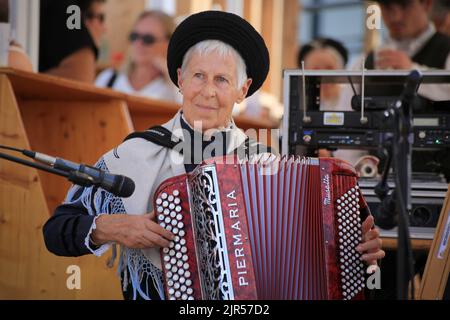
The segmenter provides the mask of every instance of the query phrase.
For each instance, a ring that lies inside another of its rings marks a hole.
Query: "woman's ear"
[[[241,103],[246,97],[248,91],[251,85],[252,81],[252,79],[250,78],[246,80],[244,84],[240,90],[238,98],[236,101],[237,104]]]
[[[178,82],[178,86],[181,92],[182,89],[183,83],[181,68],[178,68],[177,71]]]

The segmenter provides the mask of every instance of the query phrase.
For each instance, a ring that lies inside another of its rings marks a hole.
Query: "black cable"
[[[25,151],[24,150],[13,147],[2,145],[0,145],[0,148],[3,149],[14,151],[23,153],[21,152]]]
[[[354,95],[357,95],[357,93],[352,80],[351,81],[351,76],[348,76],[348,79],[353,91]]]
[[[65,177],[69,177],[69,173],[47,166],[15,157],[0,152],[0,158],[1,158],[14,162],[21,164],[41,170],[58,175]]]

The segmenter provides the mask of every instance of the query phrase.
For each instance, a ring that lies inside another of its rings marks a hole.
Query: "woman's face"
[[[305,69],[316,70],[335,70],[343,68],[338,61],[336,57],[333,53],[326,49],[313,49],[305,58]],[[333,100],[337,99],[340,93],[340,86],[337,84],[326,83],[321,85],[321,98],[327,100]]]
[[[168,44],[168,40],[163,26],[157,18],[150,16],[148,16],[138,21],[131,32],[137,35],[136,39],[131,40],[131,56],[134,63],[141,64],[145,64],[152,63],[156,57],[157,58],[161,57],[165,58],[166,56]],[[148,39],[154,39],[154,43],[148,43]]]
[[[182,110],[186,119],[192,127],[197,127],[194,122],[201,121],[202,131],[226,126],[230,120],[233,107],[235,103],[239,103],[243,101],[251,83],[251,78],[244,83],[243,87],[238,89],[237,68],[235,57],[229,54],[222,58],[217,52],[201,55],[195,51],[188,62],[183,74],[181,74],[181,69],[178,69],[178,84],[183,96]]]
[[[336,58],[329,50],[325,49],[314,49],[306,55],[305,60],[305,69],[316,70],[335,70],[341,68]]]

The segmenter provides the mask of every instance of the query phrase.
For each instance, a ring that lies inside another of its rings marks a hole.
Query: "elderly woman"
[[[101,189],[72,187],[64,204],[57,208],[55,214],[44,226],[44,235],[48,249],[57,255],[76,256],[91,253],[100,255],[112,244],[120,244],[122,249],[119,270],[122,277],[125,298],[136,299],[159,299],[164,297],[160,256],[160,247],[167,247],[174,236],[155,222],[151,200],[159,184],[170,177],[192,171],[200,160],[192,162],[194,139],[200,139],[203,150],[210,144],[227,142],[224,148],[216,148],[211,156],[231,153],[246,145],[246,135],[236,127],[231,117],[233,105],[256,91],[265,80],[269,67],[269,55],[263,39],[249,23],[233,14],[216,11],[207,11],[190,16],[178,26],[170,42],[168,52],[168,68],[172,81],[178,85],[183,95],[182,109],[168,122],[162,126],[172,133],[172,141],[184,142],[183,153],[159,143],[152,143],[135,135],[102,157],[96,165],[100,168],[131,177],[135,181],[136,189],[130,198],[119,198]],[[377,229],[370,230],[373,220],[370,216],[363,225],[365,241],[361,246],[361,252],[365,252],[362,258],[371,264],[383,256]]]

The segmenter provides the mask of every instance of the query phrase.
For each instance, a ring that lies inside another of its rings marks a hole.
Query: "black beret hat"
[[[314,40],[309,43],[302,46],[299,51],[297,59],[298,65],[300,68],[302,60],[305,60],[306,56],[314,49],[331,47],[339,53],[343,60],[345,66],[348,61],[348,51],[342,43],[333,39],[329,38],[320,38],[315,40]]]
[[[261,87],[267,76],[270,63],[268,50],[262,37],[248,22],[239,16],[234,14],[220,11],[204,11],[190,16],[180,23],[174,32],[169,43],[167,57],[167,62],[169,74],[172,81],[178,86],[177,69],[181,67],[183,58],[186,52],[194,45],[205,40],[219,40],[233,47],[242,57],[246,65],[247,76],[253,80],[246,97],[250,96]]]

